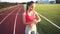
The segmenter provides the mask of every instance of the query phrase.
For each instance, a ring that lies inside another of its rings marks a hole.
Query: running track
[[[5,10],[1,12],[0,13],[0,34],[26,34],[24,33],[25,25],[23,25],[22,14],[24,11],[24,6],[21,4],[15,7],[13,7],[9,9]]]

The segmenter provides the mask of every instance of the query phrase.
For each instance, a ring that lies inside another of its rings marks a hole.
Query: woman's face
[[[35,9],[35,3],[34,3],[30,6],[29,7],[30,12],[31,11]]]

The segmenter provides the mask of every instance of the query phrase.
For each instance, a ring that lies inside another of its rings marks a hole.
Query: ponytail
[[[27,7],[30,6],[34,3],[36,2],[30,1],[32,2],[27,2],[27,6],[26,11],[30,8]]]

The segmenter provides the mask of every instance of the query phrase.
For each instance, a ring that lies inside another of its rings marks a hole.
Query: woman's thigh
[[[35,34],[37,33],[37,29],[35,25],[32,29],[32,33]]]
[[[30,28],[26,26],[25,30],[25,34],[31,34],[31,28]]]
[[[33,33],[36,34],[37,31],[36,26],[33,26],[33,28],[30,28],[26,26],[25,33],[25,34],[29,34]]]

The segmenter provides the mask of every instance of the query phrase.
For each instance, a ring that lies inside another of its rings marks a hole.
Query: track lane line
[[[15,34],[16,27],[17,17],[21,9],[21,6],[20,8],[16,15],[14,23],[14,27],[13,34]]]
[[[0,23],[0,24],[3,23],[4,20],[9,16],[16,10],[19,8],[17,8],[11,12],[4,18],[3,19]]]
[[[8,13],[12,10],[15,10],[13,9],[17,7],[14,7],[7,10],[9,11],[7,12],[6,13]],[[1,13],[0,15],[5,15],[5,12],[4,13]]]
[[[11,9],[12,7],[16,7],[17,5],[13,6],[7,7],[6,8],[0,9],[0,12],[5,11],[6,11],[8,7],[9,9],[7,10]]]
[[[39,15],[40,16],[46,20],[57,28],[60,29],[60,26],[57,25],[48,19],[44,16],[37,12]]]

